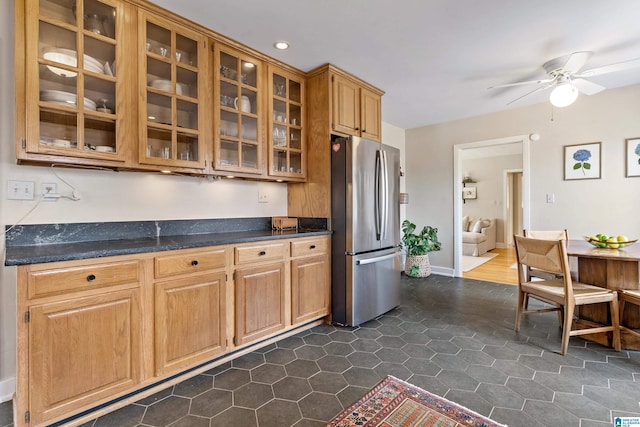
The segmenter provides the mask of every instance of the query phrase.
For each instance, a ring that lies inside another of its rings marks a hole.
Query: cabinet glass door
[[[242,172],[256,174],[262,173],[262,168],[261,105],[259,92],[261,65],[257,60],[232,51],[224,50],[217,48],[217,104],[218,132],[215,138],[215,169],[233,172]]]
[[[205,63],[203,50],[206,42],[203,36],[172,28],[171,24],[145,16],[141,17],[143,59],[140,85],[144,88],[144,101],[141,107],[143,114],[142,120],[144,132],[142,136],[144,143],[140,149],[140,158],[142,163],[204,169],[202,142],[202,135],[200,84]]]
[[[37,19],[29,19],[27,23],[27,52],[34,52],[33,58],[27,57],[27,81],[38,83],[27,87],[27,105],[38,105],[37,109],[27,108],[27,151],[75,157],[96,157],[108,160],[123,160],[125,150],[119,145],[122,121],[124,116],[116,107],[127,104],[119,101],[123,89],[120,76],[126,64],[117,64],[116,59],[122,49],[123,20],[124,8],[119,2],[104,0],[32,0],[38,11]]]
[[[269,132],[269,175],[292,178],[304,178],[306,174],[305,144],[303,128],[304,114],[303,106],[304,96],[304,86],[303,79],[270,66],[269,82],[271,105],[270,103]]]

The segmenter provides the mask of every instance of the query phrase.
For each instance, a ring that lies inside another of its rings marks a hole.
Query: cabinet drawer
[[[271,244],[262,244],[251,246],[235,247],[235,264],[244,264],[263,261],[267,260],[282,259],[285,257],[285,252],[286,250],[285,243],[275,243]]]
[[[324,237],[320,238],[295,240],[291,242],[291,256],[293,257],[309,255],[316,255],[323,254],[327,253],[328,249],[328,239]]]
[[[28,277],[29,299],[52,295],[101,288],[120,284],[135,283],[139,281],[139,262],[135,260],[113,263],[97,264],[82,266],[30,272]]]
[[[226,264],[226,250],[222,248],[209,251],[200,251],[187,254],[181,254],[158,257],[155,258],[155,277],[160,278],[204,271],[209,270],[225,268]]]

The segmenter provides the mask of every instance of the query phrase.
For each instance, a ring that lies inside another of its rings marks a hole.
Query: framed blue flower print
[[[626,149],[626,177],[640,177],[640,138],[625,139]]]
[[[571,145],[564,146],[564,180],[601,179],[601,142],[585,144]]]

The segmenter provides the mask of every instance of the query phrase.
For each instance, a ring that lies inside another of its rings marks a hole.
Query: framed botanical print
[[[601,179],[601,142],[590,143],[564,146],[564,180]]]
[[[626,164],[626,177],[640,177],[640,138],[631,138],[625,140]]]

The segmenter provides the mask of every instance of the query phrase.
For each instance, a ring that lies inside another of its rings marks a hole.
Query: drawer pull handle
[[[97,277],[93,274],[91,274],[87,276],[87,281],[89,282],[93,282],[96,278]]]
[[[198,261],[197,260],[193,260],[191,263],[191,265],[195,267],[196,266],[198,265]]]
[[[259,254],[259,256],[263,256],[266,255],[266,251],[260,251]]]
[[[310,245],[310,249],[315,249],[316,247],[316,245]]]

